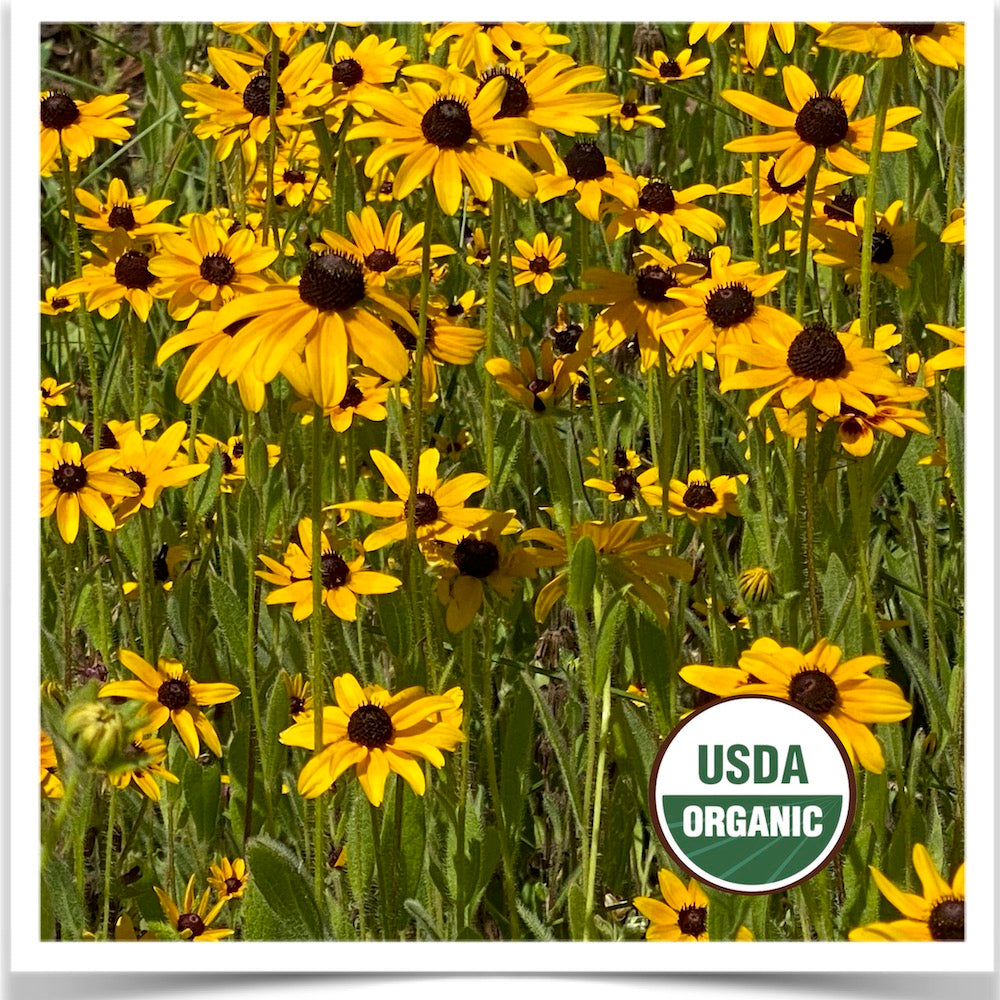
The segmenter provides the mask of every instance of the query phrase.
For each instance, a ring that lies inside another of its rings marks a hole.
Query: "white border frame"
[[[966,375],[967,424],[966,531],[977,547],[966,575],[967,640],[966,709],[967,716],[966,855],[971,872],[966,942],[928,947],[920,943],[708,943],[695,946],[615,943],[251,943],[192,949],[181,943],[124,948],[114,943],[39,942],[39,812],[34,765],[24,759],[37,746],[39,535],[35,481],[37,437],[37,236],[38,232],[36,134],[39,22],[78,20],[129,21],[259,19],[275,14],[275,0],[202,5],[176,0],[167,11],[124,1],[79,3],[54,0],[35,5],[19,0],[12,9],[10,215],[11,322],[9,387],[10,446],[9,543],[4,564],[10,602],[8,733],[10,852],[8,907],[16,900],[16,915],[9,910],[11,971],[219,972],[288,971],[385,972],[547,972],[823,971],[926,972],[994,971],[995,965],[995,766],[996,744],[994,533],[995,462],[994,243],[995,94],[993,69],[994,11],[981,0],[882,2],[876,12],[932,20],[935,14],[966,22],[967,190],[974,193],[975,207],[967,218],[966,303],[974,333]],[[767,14],[795,21],[814,13],[799,1],[718,0],[697,6],[705,19],[742,21]],[[503,5],[504,19],[609,20],[609,6],[557,0],[540,4],[521,0]],[[363,7],[371,22],[413,20],[417,9],[431,20],[464,19],[470,14],[468,1],[439,0],[416,7],[399,0],[378,0]],[[634,0],[613,13],[624,21],[674,19],[685,10],[645,0]],[[282,19],[328,19],[339,5],[311,0],[281,9]],[[873,18],[872,3],[843,0],[823,13],[841,20]]]

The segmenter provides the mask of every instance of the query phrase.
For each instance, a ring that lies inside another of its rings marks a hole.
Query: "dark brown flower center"
[[[894,23],[878,22],[883,27],[896,32],[901,35],[917,36],[929,34],[934,31],[935,23]]]
[[[62,462],[52,470],[52,482],[61,493],[75,494],[86,486],[87,480],[87,469],[82,465]]]
[[[455,149],[465,144],[472,135],[472,124],[468,109],[464,102],[451,98],[438,98],[424,114],[421,121],[422,134],[428,142],[440,148]]]
[[[460,541],[456,546],[453,558],[456,566],[461,574],[481,579],[485,578],[498,569],[500,562],[500,554],[496,545],[488,540],[483,540],[468,536]]]
[[[672,269],[665,269],[658,265],[652,265],[640,269],[637,275],[637,292],[640,298],[653,302],[665,301],[667,291],[677,285],[677,280]]]
[[[677,61],[672,58],[668,58],[659,64],[658,71],[661,78],[676,78],[682,75],[682,70]]]
[[[50,304],[53,309],[64,309],[70,304],[68,298],[61,296],[52,297]]]
[[[539,274],[544,274],[550,270],[550,265],[548,259],[543,256],[535,256],[529,263],[529,269],[532,273]]]
[[[494,119],[498,119],[523,116],[530,106],[530,96],[522,78],[508,69],[499,67],[495,67],[482,74],[476,93],[477,95],[489,81],[499,76],[506,80],[506,90],[501,106]]]
[[[574,391],[574,398],[577,402],[584,403],[589,402],[591,398],[592,392],[589,382],[586,376],[582,376],[581,381],[576,384]]]
[[[881,228],[877,228],[872,235],[872,262],[878,264],[886,264],[892,259],[894,251],[893,243],[890,234],[885,230]]]
[[[118,447],[117,439],[107,424],[102,425],[100,436],[100,448],[111,449]],[[82,435],[88,441],[93,442],[93,424],[89,421],[83,426]]]
[[[452,318],[461,317],[465,312],[465,307],[458,301],[453,301],[446,307],[445,312],[446,315]]]
[[[534,378],[528,382],[527,387],[534,397],[533,402],[533,410],[540,413],[545,411],[545,403],[539,398],[539,394],[549,387],[552,383],[542,378]]]
[[[683,496],[683,502],[686,507],[696,510],[700,510],[714,505],[717,501],[717,497],[715,493],[707,482],[696,482],[688,485]]]
[[[352,409],[357,407],[364,399],[364,395],[355,382],[350,381],[342,399],[339,404],[339,409]]]
[[[118,228],[128,231],[133,230],[137,225],[131,206],[127,205],[117,205],[112,207],[108,217],[108,224],[110,228]]]
[[[676,200],[671,187],[667,182],[660,180],[652,180],[645,185],[639,195],[638,208],[660,214],[668,214],[673,212],[676,207]]]
[[[178,915],[177,928],[178,932],[191,931],[191,937],[194,938],[204,933],[206,929],[202,918],[196,913],[186,913]]]
[[[145,488],[147,481],[146,476],[139,470],[132,469],[127,471],[124,473],[125,477],[132,481],[142,489]]]
[[[152,560],[153,575],[156,582],[163,583],[169,581],[169,569],[167,559],[168,546],[164,543]]]
[[[678,926],[682,933],[696,938],[706,933],[707,929],[707,908],[688,904],[678,911]]]
[[[290,712],[293,717],[305,711],[305,699],[297,696],[291,696],[289,706]]]
[[[574,181],[578,182],[600,178],[608,172],[605,157],[596,144],[591,141],[577,141],[563,160],[568,173]]]
[[[857,195],[847,192],[840,192],[824,207],[823,211],[825,216],[835,219],[849,221],[853,220],[854,206],[857,200]]]
[[[933,940],[964,940],[964,900],[948,897],[937,902],[931,911],[928,921],[928,927]]]
[[[613,463],[617,469],[628,469],[630,464],[629,461],[627,449],[619,444],[616,448],[613,454]]]
[[[41,101],[40,110],[41,122],[44,127],[59,130],[64,129],[76,122],[80,116],[79,110],[74,100],[65,91],[54,91]]]
[[[439,506],[431,494],[424,492],[417,492],[416,497],[414,517],[416,526],[421,527],[433,524],[439,517]],[[407,514],[409,509],[409,504],[407,500]]]
[[[846,355],[845,350],[837,335],[824,325],[817,324],[805,328],[796,335],[789,348],[787,355],[787,364],[792,373],[801,378],[816,380],[835,378],[841,375],[846,364]]]
[[[377,272],[383,272],[388,270],[395,266],[398,262],[398,258],[392,251],[382,248],[375,248],[365,259],[365,265],[371,270]]]
[[[394,181],[390,179],[386,179],[379,185],[379,193],[386,195],[392,195],[394,188]]]
[[[624,102],[620,109],[620,116],[628,118],[634,118],[638,116],[639,112],[637,104],[634,102]]]
[[[232,447],[232,454],[234,458],[238,459],[242,457],[244,453],[244,446],[242,441],[236,441]]]
[[[710,293],[705,302],[706,314],[716,327],[724,329],[746,321],[753,316],[755,309],[754,297],[746,285],[740,282],[735,282],[719,286]]]
[[[808,99],[796,115],[795,130],[802,140],[817,147],[829,147],[835,145],[847,136],[849,125],[848,117],[842,100],[838,97],[820,94],[816,94]]]
[[[261,73],[250,79],[243,93],[243,107],[254,117],[270,115],[270,73]],[[276,104],[276,110],[280,112],[285,106],[285,96],[281,85],[277,83]]]
[[[303,171],[295,169],[286,169],[283,173],[282,179],[287,184],[304,184],[306,180],[306,176]]]
[[[299,297],[309,305],[324,311],[341,311],[352,307],[364,298],[365,290],[363,270],[359,262],[350,256],[334,251],[313,256],[303,268],[299,286]]]
[[[229,285],[235,277],[236,273],[235,266],[228,256],[220,252],[210,254],[204,257],[200,266],[200,274],[203,279],[217,286]]]
[[[231,876],[224,881],[225,889],[227,893],[234,894],[240,891],[243,886],[242,880],[234,876]]]
[[[573,353],[576,349],[578,341],[584,329],[578,324],[571,323],[564,328],[560,329],[553,328],[550,332],[556,353],[560,355]]]
[[[332,77],[333,81],[347,88],[352,87],[362,81],[364,73],[361,64],[353,58],[347,58],[336,62],[332,68]]]
[[[392,321],[391,328],[397,338],[407,351],[414,350],[417,345],[417,338],[411,331],[399,323]]]
[[[279,51],[278,62],[278,70],[279,74],[286,68],[290,60],[289,54],[283,51]],[[269,75],[272,63],[271,52],[267,52],[264,56],[262,62],[263,68]]]
[[[806,182],[804,177],[790,185],[782,185],[777,182],[775,176],[776,163],[771,166],[766,178],[768,185],[773,192],[780,194],[796,194],[804,188]]]
[[[148,269],[148,256],[144,253],[134,250],[124,252],[115,265],[114,276],[117,283],[131,289],[145,290],[158,280]]]
[[[711,259],[709,251],[705,249],[691,248],[688,254],[687,263],[700,265],[707,268],[710,267]]]
[[[171,710],[181,710],[190,703],[190,686],[186,681],[179,679],[170,679],[163,682],[157,690],[157,697],[158,702]]]
[[[836,684],[826,672],[816,669],[807,669],[799,672],[793,677],[789,686],[789,699],[817,716],[824,715],[839,703],[839,694]]]
[[[323,588],[329,590],[341,587],[345,584],[350,574],[349,566],[337,553],[328,552],[323,554],[321,558],[321,576]]]
[[[612,481],[616,492],[622,496],[625,500],[630,501],[635,499],[638,488],[638,483],[637,479],[632,472],[625,470],[616,475]]]
[[[352,742],[370,749],[383,749],[392,738],[394,733],[391,718],[383,707],[371,704],[365,704],[358,707],[350,716],[347,731],[348,739]]]

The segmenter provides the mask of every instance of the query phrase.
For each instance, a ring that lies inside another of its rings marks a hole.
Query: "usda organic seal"
[[[856,797],[854,774],[845,750],[827,725],[793,703],[768,696],[748,695],[721,700],[692,714],[677,726],[662,745],[655,760],[649,786],[649,809],[660,841],[677,862],[705,884],[733,893],[760,894],[775,892],[800,883],[819,871],[842,846],[853,819]]]

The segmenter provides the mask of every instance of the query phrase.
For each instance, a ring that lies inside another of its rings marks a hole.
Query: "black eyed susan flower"
[[[309,423],[313,418],[312,413],[314,405],[321,405],[333,429],[339,433],[346,432],[352,426],[355,416],[374,421],[384,421],[387,415],[386,404],[390,387],[380,375],[366,372],[357,366],[351,366],[349,382],[343,398],[334,405],[324,405],[313,398],[308,373],[304,364],[295,356],[291,356],[280,369],[301,399],[292,406],[293,410],[302,412],[301,423]]]
[[[709,900],[693,877],[686,888],[680,879],[667,869],[661,868],[658,873],[658,883],[663,897],[662,901],[647,897],[636,897],[632,903],[640,913],[650,921],[644,939],[655,941],[708,941],[708,912]]]
[[[490,80],[470,101],[448,90],[437,91],[422,81],[407,84],[406,101],[386,91],[372,91],[365,99],[382,119],[354,126],[347,135],[348,140],[371,137],[385,141],[366,159],[365,174],[370,177],[395,158],[405,157],[396,170],[394,194],[402,200],[430,176],[441,210],[452,216],[462,204],[463,178],[478,198],[489,200],[495,179],[522,199],[535,194],[536,184],[526,167],[495,149],[521,140],[534,141],[538,136],[538,127],[523,118],[497,118],[507,86],[501,78]]]
[[[793,22],[757,22],[744,24],[743,28],[746,59],[754,71],[759,67],[766,53],[769,35],[773,31],[774,37],[781,51],[787,54],[791,52],[795,39],[795,26]]]
[[[805,177],[792,184],[783,186],[776,181],[774,172],[777,161],[772,157],[761,157],[758,164],[758,187],[760,195],[760,225],[767,225],[778,220],[788,212],[794,219],[800,219],[804,210]],[[738,182],[718,188],[719,193],[753,197],[753,161],[745,161],[741,164],[748,176]],[[842,183],[848,179],[847,175],[830,171],[822,167],[818,171],[815,188],[816,196],[822,203],[826,189]]]
[[[233,929],[211,926],[219,916],[226,900],[221,898],[209,909],[210,889],[206,889],[196,905],[194,891],[195,875],[192,874],[187,884],[181,904],[177,905],[161,887],[153,887],[169,923],[183,940],[204,941],[218,941],[236,933]]]
[[[428,51],[431,55],[446,41],[454,39],[448,53],[448,65],[462,71],[471,61],[478,75],[497,61],[498,54],[504,60],[530,64],[540,61],[552,52],[553,47],[570,42],[568,36],[555,33],[543,22],[523,23],[510,22],[500,23],[451,22],[443,25],[427,37]]]
[[[331,63],[321,63],[316,72],[316,78],[320,84],[315,96],[316,104],[326,109],[328,120],[339,121],[345,107],[354,106],[365,117],[371,116],[372,108],[364,99],[371,89],[383,87],[394,82],[399,69],[408,58],[408,50],[393,37],[382,40],[375,34],[369,34],[353,48],[344,39],[338,39],[334,44]]]
[[[672,57],[662,50],[656,50],[648,60],[636,55],[636,60],[639,64],[639,68],[630,70],[633,75],[662,84],[689,79],[702,75],[710,62],[709,58],[692,59],[692,50],[688,48],[679,52],[676,57]]]
[[[876,58],[896,58],[903,53],[903,38],[908,39],[913,50],[932,64],[954,69],[964,65],[964,23],[866,23],[840,22],[826,25],[816,39],[817,44],[844,51],[861,52]]]
[[[45,377],[40,384],[40,420],[48,416],[50,407],[62,407],[68,405],[64,393],[74,384],[70,382],[60,383],[53,377]]]
[[[232,493],[234,488],[244,481],[246,476],[246,448],[243,435],[234,435],[223,441],[202,432],[197,435],[195,441],[196,457],[200,463],[207,463],[211,461],[212,454],[217,451],[222,455],[222,474],[220,486],[220,493]],[[266,455],[268,468],[273,468],[281,457],[281,446],[276,444],[266,444]],[[181,446],[188,448],[186,440]]]
[[[293,720],[298,721],[299,717],[308,711],[311,712],[312,706],[311,686],[309,681],[305,679],[301,673],[290,675],[283,671],[282,678],[289,701],[289,712]]]
[[[564,158],[559,158],[547,137],[543,134],[538,142],[551,163],[534,175],[537,186],[536,200],[543,203],[576,190],[579,196],[576,202],[576,209],[589,221],[598,222],[605,211],[601,199],[606,195],[629,208],[636,208],[638,201],[636,181],[620,167],[617,161],[604,155],[597,143],[589,140],[576,141]]]
[[[567,255],[561,252],[562,238],[557,236],[550,240],[546,234],[539,232],[530,243],[522,239],[515,239],[515,246],[520,254],[510,257],[516,271],[514,279],[515,286],[533,284],[536,291],[543,295],[548,293],[553,285],[552,272],[565,262]]]
[[[110,774],[109,779],[116,788],[124,789],[134,782],[137,788],[150,800],[156,802],[161,799],[161,791],[156,779],[161,779],[174,784],[179,784],[179,779],[165,768],[167,749],[164,741],[152,735],[146,735],[140,730],[134,733],[125,751],[125,755],[128,760],[127,766]]]
[[[87,102],[73,99],[65,90],[41,91],[40,112],[40,164],[42,176],[48,176],[60,160],[64,152],[79,161],[89,157],[94,153],[96,139],[106,139],[118,145],[129,137],[128,128],[135,124],[133,119],[121,113],[126,110],[129,95],[125,93],[98,96]]]
[[[63,295],[58,287],[50,286],[45,291],[44,298],[40,303],[40,314],[54,316],[75,311],[79,307],[80,296],[76,294],[69,296]]]
[[[83,457],[79,443],[51,440],[41,442],[41,457],[40,517],[45,518],[55,514],[59,533],[65,542],[71,543],[76,539],[81,512],[98,526],[108,531],[115,531],[116,521],[109,504],[138,496],[139,486],[123,475],[110,470],[119,457],[116,449],[100,449]]]
[[[469,265],[482,269],[488,268],[490,261],[490,246],[481,227],[476,227],[466,243],[466,261]]]
[[[64,791],[62,781],[55,773],[58,767],[58,761],[51,738],[45,731],[40,731],[40,787],[42,797],[48,799],[59,799],[63,797]]]
[[[900,387],[900,379],[889,366],[891,359],[883,350],[863,347],[861,337],[851,333],[835,333],[823,324],[815,324],[802,329],[781,330],[773,328],[759,341],[748,344],[734,344],[721,349],[723,355],[744,361],[749,368],[724,377],[720,385],[721,392],[749,388],[768,388],[749,406],[748,415],[755,418],[775,394],[780,394],[782,406],[790,410],[808,398],[816,410],[830,417],[838,416],[844,403],[863,414],[874,414],[873,396],[892,396]]]
[[[964,326],[959,328],[951,327],[939,324],[926,324],[926,328],[937,334],[956,345],[927,359],[924,366],[927,372],[934,372],[956,368],[965,367],[965,345]]]
[[[383,285],[387,282],[419,274],[422,262],[424,223],[417,223],[402,233],[402,211],[393,212],[384,227],[373,208],[365,206],[358,217],[354,212],[347,212],[346,220],[353,242],[330,230],[324,230],[321,235],[323,243],[315,243],[310,246],[315,251],[333,250],[361,260],[367,281],[376,286]],[[454,250],[446,244],[432,244],[430,248],[431,260],[453,254]]]
[[[331,612],[343,621],[356,621],[359,595],[392,593],[401,586],[401,581],[392,576],[363,568],[365,559],[363,552],[355,553],[353,558],[345,558],[335,550],[325,532],[321,532],[321,599]],[[265,604],[293,603],[292,616],[296,622],[310,617],[313,612],[312,543],[312,519],[304,518],[299,521],[296,531],[299,542],[289,542],[281,563],[263,555],[258,556],[268,569],[256,571],[256,575],[280,588],[267,595]]]
[[[965,937],[964,903],[965,897],[965,866],[964,861],[957,869],[950,885],[942,875],[924,845],[916,842],[912,854],[913,866],[921,883],[922,893],[918,895],[900,889],[875,867],[869,866],[872,876],[881,893],[902,915],[903,919],[890,922],[877,922],[853,929],[849,934],[850,941],[962,941]]]
[[[261,246],[250,230],[242,229],[228,235],[221,225],[208,217],[199,215],[190,220],[187,237],[168,234],[161,237],[161,251],[149,264],[149,271],[161,279],[158,294],[169,299],[167,309],[173,319],[178,321],[190,318],[199,308],[216,309],[237,296],[265,290],[270,283],[258,274],[270,265],[278,255],[278,249]]]
[[[869,677],[869,670],[886,664],[879,656],[861,656],[842,661],[841,649],[823,638],[806,654],[792,647],[782,647],[772,638],[760,638],[740,658],[737,668],[690,665],[681,669],[680,674],[687,683],[721,697],[755,694],[768,695],[788,700],[805,709],[827,724],[845,748],[852,763],[857,761],[871,773],[883,773],[885,762],[879,742],[868,726],[874,723],[898,722],[909,717],[912,709],[898,685],[888,679]]]
[[[320,173],[319,152],[317,146],[302,142],[297,135],[286,141],[276,150],[273,174],[274,205],[295,208],[304,205],[311,214],[320,211],[329,200],[331,195],[328,180]],[[267,188],[267,163],[262,160],[258,162],[252,194],[248,198],[248,203],[262,208],[265,203]]]
[[[115,257],[92,256],[90,263],[84,265],[79,278],[73,279],[58,288],[60,298],[82,294],[87,311],[98,311],[103,318],[110,319],[118,314],[122,301],[126,301],[134,313],[143,323],[147,321],[154,297],[162,297],[159,279],[150,269],[151,255],[139,250],[128,248]]]
[[[612,122],[626,132],[632,131],[637,125],[647,125],[654,128],[665,128],[665,123],[663,119],[651,113],[659,109],[660,105],[656,104],[639,104],[637,90],[633,88],[627,92],[621,103],[611,111],[609,116]]]
[[[433,539],[457,542],[468,532],[485,524],[495,512],[488,510],[463,506],[471,495],[486,488],[489,482],[486,476],[480,473],[465,473],[442,481],[438,476],[440,453],[435,447],[422,452],[419,462],[414,514],[417,538],[422,541]],[[364,540],[365,551],[373,551],[406,537],[408,509],[410,501],[410,480],[388,455],[374,449],[369,454],[388,486],[398,499],[385,501],[358,500],[335,504],[336,509],[362,512],[378,518],[391,518],[394,523],[373,532]],[[512,520],[506,530],[515,532],[521,526]]]
[[[927,394],[926,389],[901,383],[892,396],[872,396],[875,412],[871,414],[860,413],[843,404],[840,415],[833,418],[838,426],[838,439],[845,451],[857,457],[862,457],[871,453],[875,443],[875,432],[880,431],[901,438],[911,431],[926,434],[931,434],[929,426],[923,420],[924,412],[904,405],[925,398]]]
[[[538,362],[527,345],[520,349],[517,366],[503,357],[490,358],[484,366],[500,388],[525,409],[537,414],[545,413],[560,402],[573,387],[573,375],[587,362],[592,342],[591,335],[587,333],[579,336],[571,352],[555,357],[555,342],[550,339],[542,340]]]
[[[165,488],[179,486],[208,470],[210,465],[203,463],[188,463],[178,454],[187,432],[187,424],[183,421],[177,421],[164,431],[156,441],[145,440],[134,428],[122,434],[119,440],[119,450],[112,465],[140,488],[138,493],[123,500],[115,515],[116,523],[120,525],[142,506],[151,510]]]
[[[365,195],[365,202],[377,201],[381,203],[388,203],[395,200],[394,192],[395,174],[388,167],[384,167],[373,175],[369,188]]]
[[[208,885],[216,891],[218,901],[243,898],[249,876],[244,858],[236,858],[231,861],[227,857],[223,857],[217,864],[213,863],[210,867],[210,874],[207,880]]]
[[[216,756],[221,756],[221,744],[213,725],[202,712],[200,707],[228,702],[239,696],[240,692],[236,686],[226,683],[199,683],[193,680],[178,660],[161,657],[156,668],[133,651],[119,650],[119,660],[138,680],[115,681],[104,685],[98,693],[100,697],[119,697],[143,701],[144,729],[150,732],[158,731],[168,720],[172,722],[191,757],[197,757],[199,749],[199,737]]]
[[[782,185],[791,185],[807,174],[819,150],[825,150],[827,159],[833,167],[849,174],[867,174],[868,165],[848,149],[848,145],[865,152],[870,151],[874,140],[875,115],[851,122],[850,118],[861,98],[864,78],[856,74],[845,77],[828,93],[822,93],[808,75],[796,66],[788,65],[782,70],[785,93],[792,110],[783,109],[747,91],[724,90],[721,95],[726,101],[758,120],[779,130],[768,135],[750,136],[731,141],[724,148],[733,152],[780,152],[775,168],[775,180]],[[895,127],[921,113],[916,107],[888,108],[880,149],[884,152],[905,150],[917,145],[916,137],[894,131]]]
[[[916,219],[900,224],[899,218],[903,205],[902,200],[896,200],[882,213],[876,212],[875,227],[872,236],[872,271],[885,277],[899,288],[910,288],[910,279],[906,269],[925,245],[916,243]],[[865,207],[865,198],[858,197],[854,206],[853,222],[845,226],[825,225],[819,228],[817,234],[824,246],[823,252],[814,253],[814,259],[817,263],[837,268],[845,268],[844,280],[849,284],[860,284]]]
[[[504,544],[501,536],[511,520],[511,514],[503,512],[493,516],[485,527],[475,530],[455,543],[433,543],[424,550],[438,572],[437,597],[446,610],[445,622],[449,632],[458,633],[471,624],[483,602],[486,584],[504,599],[511,599],[520,580],[534,578],[540,565],[556,565],[563,557],[543,548]]]
[[[671,480],[669,487],[669,513],[674,516],[686,516],[693,522],[699,524],[708,517],[724,518],[728,515],[741,516],[738,495],[740,485],[746,483],[747,475],[730,476],[722,475],[710,479],[701,469],[691,469],[685,481]]]
[[[766,600],[775,592],[776,584],[774,575],[768,567],[756,566],[744,570],[740,575],[738,581],[738,589],[746,601],[759,602]]]
[[[102,200],[81,187],[75,190],[75,197],[87,213],[75,215],[75,221],[86,229],[95,232],[102,248],[116,256],[138,241],[148,241],[152,238],[177,231],[178,227],[169,223],[155,221],[160,214],[174,202],[164,199],[148,202],[145,195],[137,194],[131,197],[125,184],[120,178],[112,178]]]
[[[584,481],[584,486],[597,489],[608,495],[608,499],[613,502],[623,501],[638,504],[640,499],[651,507],[659,508],[662,504],[662,488],[659,481],[659,471],[656,466],[639,472],[641,463],[638,455],[633,450],[618,447],[612,457],[612,478],[607,481],[594,476]],[[594,454],[588,457],[588,462],[600,466],[600,451],[594,448]]]
[[[297,786],[300,795],[312,799],[322,794],[349,768],[354,767],[363,791],[373,805],[379,806],[383,799],[386,780],[391,772],[401,775],[417,795],[423,795],[427,787],[420,760],[427,760],[436,767],[444,766],[443,751],[453,751],[465,738],[462,732],[462,690],[454,687],[443,695],[429,695],[420,687],[408,688],[394,695],[378,685],[361,686],[351,673],[335,677],[333,683],[336,705],[323,706],[323,745],[305,765],[299,775]],[[282,744],[315,750],[315,721],[310,711],[278,736]]]
[[[675,191],[667,181],[661,178],[646,178],[641,176],[636,179],[638,187],[638,201],[614,203],[610,206],[612,217],[606,229],[608,239],[614,240],[634,230],[644,234],[653,229],[672,247],[683,240],[685,230],[714,244],[718,237],[718,231],[725,227],[725,219],[713,212],[694,203],[699,199],[717,193],[716,188],[708,184],[697,184]]]
[[[188,545],[170,545],[163,543],[152,559],[153,580],[165,592],[169,592],[179,575],[191,565],[192,551]],[[140,583],[135,581],[124,581],[122,585],[122,593],[126,600],[137,600],[140,596]]]
[[[951,243],[959,244],[964,252],[965,242],[965,207],[964,203],[952,211],[949,222],[941,233],[940,241],[947,244]]]

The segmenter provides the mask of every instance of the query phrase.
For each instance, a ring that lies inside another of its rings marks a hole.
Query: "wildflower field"
[[[41,938],[45,940],[273,940],[938,941],[964,938],[964,29],[961,24],[77,23],[42,25],[40,90]],[[770,896],[736,896],[698,885],[659,846],[646,805],[651,764],[662,740],[692,708],[749,693],[786,698],[828,724],[855,766],[858,809],[843,850],[810,881]]]

